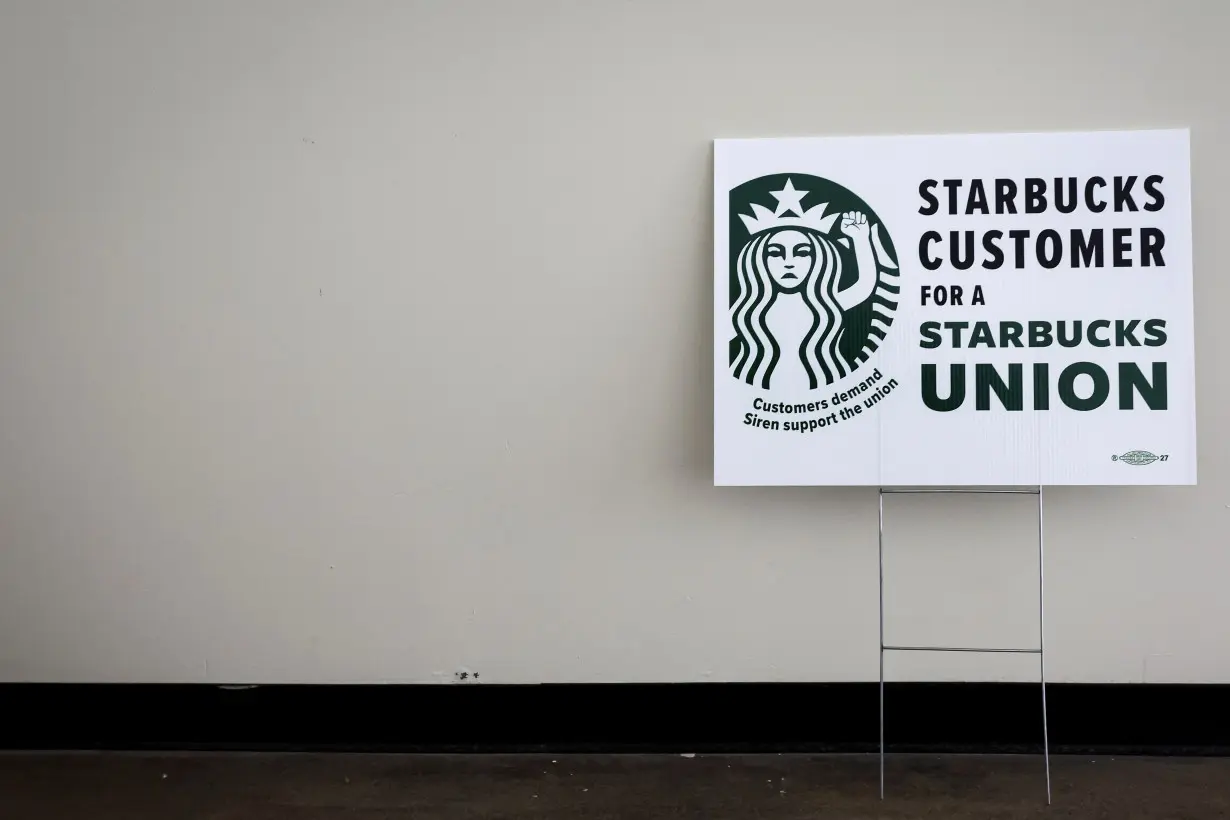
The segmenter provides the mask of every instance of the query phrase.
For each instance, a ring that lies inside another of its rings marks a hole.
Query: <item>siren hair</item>
[[[813,318],[811,327],[804,337],[799,352],[813,389],[848,375],[853,369],[840,350],[843,327],[843,312],[836,297],[842,270],[841,254],[834,242],[822,233],[809,226],[785,225],[754,235],[742,248],[737,263],[740,295],[731,310],[731,318],[738,345],[732,364],[735,376],[749,384],[767,389],[773,372],[781,356],[781,349],[766,324],[766,315],[778,296],[767,263],[767,249],[772,237],[784,229],[798,231],[807,237],[812,247],[813,266],[799,291]]]

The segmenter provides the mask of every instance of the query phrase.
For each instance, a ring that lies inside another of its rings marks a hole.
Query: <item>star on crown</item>
[[[800,201],[810,192],[796,190],[788,177],[782,190],[770,192],[777,201],[777,208],[772,211],[762,205],[751,203],[754,216],[739,214],[749,233],[754,234],[771,229],[788,226],[809,228],[823,234],[827,234],[841,214],[823,215],[829,203],[821,203],[805,211]]]

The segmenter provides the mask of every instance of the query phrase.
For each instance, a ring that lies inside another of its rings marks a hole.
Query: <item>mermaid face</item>
[[[765,248],[765,265],[777,288],[785,292],[796,292],[812,272],[815,263],[814,248],[809,237],[797,230],[783,230],[771,237]]]

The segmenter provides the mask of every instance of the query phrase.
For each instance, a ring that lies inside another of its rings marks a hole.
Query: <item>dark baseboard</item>
[[[877,683],[764,684],[688,684],[412,685],[274,685],[251,688],[224,688],[210,685],[62,684],[0,684],[0,700],[7,718],[0,729],[0,748],[35,750],[217,750],[469,752],[871,752],[879,747],[879,691]],[[1052,684],[1047,687],[1050,742],[1053,753],[1230,755],[1230,685]],[[1033,683],[891,683],[886,688],[887,745],[890,751],[1032,753],[1042,750],[1041,688]]]

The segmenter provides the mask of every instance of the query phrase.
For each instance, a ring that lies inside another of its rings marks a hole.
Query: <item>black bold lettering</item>
[[[1030,233],[1028,230],[1010,230],[1008,236],[1015,241],[1015,267],[1019,269],[1025,267],[1024,259],[1025,251],[1025,242]]]
[[[947,179],[943,181],[944,187],[948,190],[949,214],[954,215],[958,214],[958,191],[963,182],[958,179]]]
[[[1002,238],[1003,234],[1001,230],[990,230],[985,233],[983,237],[983,246],[985,251],[989,254],[988,258],[984,258],[981,264],[983,268],[992,270],[997,269],[1003,264],[1004,256],[1002,251],[998,245],[998,240]]]
[[[967,200],[966,208],[965,212],[967,215],[976,213],[988,214],[989,212],[985,188],[982,180],[976,178],[970,181],[970,191]]]
[[[1122,177],[1116,176],[1114,179],[1114,211],[1121,212],[1126,209],[1134,212],[1138,210],[1131,192],[1137,178],[1136,176]]]
[[[1132,248],[1131,238],[1132,230],[1128,228],[1116,228],[1112,230],[1113,241],[1113,267],[1132,267],[1132,262],[1130,255]]]
[[[1096,176],[1086,180],[1085,191],[1085,198],[1086,208],[1092,212],[1099,213],[1105,210],[1107,206],[1105,200],[1099,200],[1095,198],[1095,188],[1104,188],[1107,182],[1101,177]]]
[[[1031,214],[1036,214],[1045,212],[1047,205],[1045,180],[1038,178],[1027,178],[1025,182],[1026,197],[1025,212]]]
[[[928,244],[942,241],[942,237],[937,231],[927,231],[920,236],[919,247],[919,253],[920,263],[925,269],[933,271],[939,269],[942,264],[942,260],[932,258],[929,254]]]
[[[1043,268],[1052,269],[1060,264],[1063,249],[1060,237],[1057,231],[1050,229],[1045,229],[1038,235],[1036,247],[1038,262]],[[1048,243],[1052,246],[1049,253],[1046,247]]]
[[[1142,267],[1154,266],[1162,268],[1165,264],[1162,258],[1161,252],[1165,244],[1165,236],[1161,229],[1148,227],[1141,229],[1142,259]]]
[[[1071,234],[1072,249],[1071,254],[1073,268],[1080,267],[1081,263],[1086,267],[1102,267],[1104,263],[1103,248],[1103,229],[1098,228],[1089,230],[1088,241],[1082,229],[1072,229]]]
[[[1006,213],[1013,214],[1017,213],[1015,198],[1017,194],[1017,186],[1014,180],[1010,179],[996,179],[996,214],[1002,214]]]
[[[933,179],[922,180],[919,186],[919,195],[923,199],[925,204],[919,208],[920,215],[933,215],[937,213],[939,207],[939,203],[933,192],[938,182]]]
[[[1145,180],[1143,186],[1146,193],[1151,199],[1143,205],[1145,211],[1154,212],[1161,210],[1165,204],[1165,197],[1159,186],[1163,180],[1162,175],[1150,175]]]
[[[972,266],[974,257],[974,231],[950,231],[950,247],[949,264],[959,270],[967,270]],[[963,236],[964,242],[964,259],[962,255],[961,240]]]
[[[942,341],[941,337],[939,333],[940,323],[932,321],[926,321],[920,327],[920,332],[923,338],[920,342],[920,347],[926,349],[933,349],[939,347]]]
[[[1079,200],[1077,189],[1077,179],[1073,177],[1055,179],[1054,203],[1057,210],[1065,214],[1072,213],[1077,207]]]

